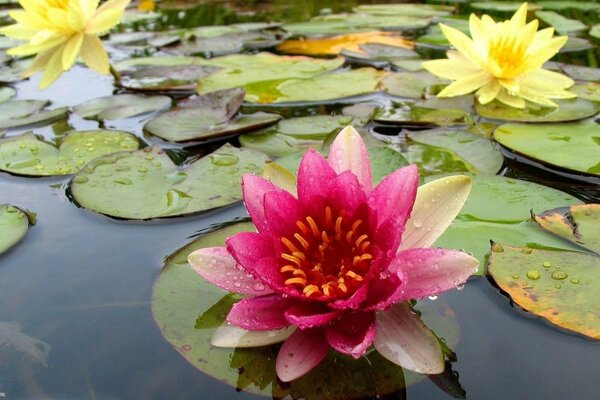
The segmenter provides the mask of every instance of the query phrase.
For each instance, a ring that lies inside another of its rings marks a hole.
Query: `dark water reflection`
[[[31,359],[0,344],[0,391],[9,399],[253,399],[257,398],[220,383],[193,368],[163,339],[152,318],[150,306],[152,287],[161,269],[163,257],[185,244],[197,231],[246,215],[240,205],[213,213],[152,223],[135,223],[112,220],[77,208],[65,196],[65,179],[24,179],[1,174],[0,179],[0,203],[8,202],[36,212],[38,223],[21,243],[0,258],[0,322],[18,322],[25,334],[48,343],[51,348],[44,367],[39,359]],[[454,365],[469,399],[534,399],[557,400],[572,398],[583,400],[598,399],[599,344],[552,328],[539,319],[513,309],[507,300],[483,277],[469,282],[463,290],[447,293],[442,297],[456,313],[460,329],[460,341],[455,350],[459,359]],[[110,79],[98,76],[80,68],[76,68],[54,85],[51,91],[41,92],[36,89],[37,79],[17,84],[18,98],[51,98],[55,106],[74,105],[86,100],[111,94],[113,89]],[[428,380],[424,380],[391,398],[417,400],[451,398]],[[92,130],[98,123],[72,118],[55,129],[34,130],[50,140],[70,126]],[[139,120],[127,120],[110,127],[131,130],[141,136]]]

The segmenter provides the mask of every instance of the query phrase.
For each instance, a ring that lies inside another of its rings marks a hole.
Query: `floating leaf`
[[[558,34],[565,34],[576,33],[584,31],[589,28],[583,23],[581,21],[567,18],[556,12],[552,11],[537,11],[535,14],[536,17],[547,24],[553,27]]]
[[[70,131],[60,140],[58,148],[55,144],[47,142],[32,133],[28,133],[0,139],[0,170],[18,175],[29,176],[45,176],[66,175],[76,173],[88,162],[97,157],[121,151],[132,151],[138,149],[140,144],[135,136],[127,132],[102,130],[94,130],[90,131]]]
[[[433,126],[438,125],[443,126],[460,124],[464,124],[465,120],[470,114],[462,109],[441,109],[428,107],[415,103],[394,103],[391,107],[389,106],[383,108],[379,108],[376,112],[373,119],[377,122],[386,124],[399,125],[416,125]]]
[[[301,139],[325,139],[328,135],[337,130],[349,125],[360,126],[360,122],[352,117],[341,115],[319,115],[317,116],[309,116],[286,119],[279,122],[274,128],[279,133]]]
[[[115,218],[136,219],[148,219],[184,215],[201,212],[232,204],[241,199],[240,185],[242,173],[260,173],[267,158],[263,153],[248,149],[239,149],[227,144],[216,151],[188,165],[177,167],[165,153],[156,147],[152,147],[129,153],[118,153],[98,158],[91,162],[70,181],[71,195],[78,204],[86,208]]]
[[[286,24],[282,28],[294,35],[303,36],[319,36],[326,35],[343,34],[351,32],[360,32],[376,30],[403,31],[410,31],[427,27],[431,21],[431,16],[423,17],[395,15],[383,16],[364,13],[350,13],[346,14],[334,14],[316,17],[309,21]]]
[[[6,204],[2,204],[0,207],[0,254],[5,252],[21,240],[28,231],[30,224],[27,214],[23,211],[13,206]]]
[[[395,96],[419,99],[424,98],[428,92],[430,87],[434,85],[439,85],[446,82],[426,71],[422,71],[418,72],[399,72],[390,74],[381,80],[381,89],[387,93]]]
[[[568,90],[575,93],[578,97],[598,103],[600,100],[600,84],[593,82],[588,82],[584,83],[577,83]]]
[[[268,53],[259,53],[251,55],[235,55],[220,57],[211,60],[212,65],[223,67],[223,69],[205,78],[199,80],[197,84],[197,90],[200,94],[228,88],[243,87],[249,95],[248,85],[255,82],[281,80],[293,78],[309,78],[340,67],[343,63],[343,58],[323,60],[297,56],[279,56]]]
[[[166,96],[145,96],[130,94],[122,94],[118,95],[104,97],[91,100],[75,107],[73,111],[77,114],[84,118],[91,119],[110,120],[127,118],[147,113],[154,112],[169,107],[172,101],[170,97]]]
[[[508,121],[527,122],[558,122],[573,121],[594,116],[598,111],[598,106],[590,101],[578,98],[573,100],[560,100],[555,102],[560,106],[556,108],[544,107],[529,102],[527,108],[521,109],[510,107],[501,103],[496,100],[485,105],[476,102],[475,109],[478,114],[485,118]]]
[[[600,256],[595,253],[536,250],[495,244],[492,249],[487,268],[491,277],[498,286],[511,297],[512,301],[531,313],[543,317],[553,324],[595,339],[600,339],[600,319],[596,313],[600,308],[600,298],[597,294],[600,289]],[[600,235],[600,204],[587,204],[552,210],[535,217],[542,227],[550,232],[574,241],[579,245],[591,245],[590,250],[599,251],[597,239]]]
[[[277,122],[281,118],[279,115],[259,112],[254,114],[235,116],[243,100],[245,92],[241,89],[227,89],[202,95],[192,99],[181,102],[174,108],[153,118],[145,124],[144,128],[147,132],[166,140],[176,142],[182,142],[194,140],[206,140],[219,138],[246,131],[260,128]]]
[[[522,2],[502,1],[480,1],[476,2],[473,2],[468,5],[473,8],[479,10],[489,11],[496,12],[508,12],[512,13],[517,11],[520,6],[521,6]],[[528,11],[534,11],[539,9],[542,7],[538,4],[528,4]]]
[[[272,157],[280,157],[296,153],[300,154],[310,148],[318,150],[322,149],[323,139],[311,139],[307,138],[303,139],[279,133],[275,130],[268,130],[265,132],[242,134],[239,138],[240,144],[244,147],[259,150]]]
[[[456,7],[445,5],[415,4],[370,4],[368,5],[361,5],[354,8],[353,11],[360,13],[365,13],[377,15],[409,16],[432,17],[446,16],[452,14]]]
[[[497,176],[472,175],[472,189],[467,201],[456,219],[437,241],[434,245],[449,248],[461,248],[474,254],[480,261],[479,274],[483,273],[483,265],[485,265],[485,257],[489,251],[490,240],[532,248],[540,248],[563,249],[577,252],[577,247],[568,242],[536,229],[534,224],[530,220],[530,213],[569,204],[579,204],[579,200],[565,193],[538,184]]]
[[[539,162],[570,171],[600,176],[600,136],[598,124],[589,118],[588,120],[559,124],[505,124],[498,127],[494,132],[495,140],[512,151]]]
[[[255,50],[272,47],[282,42],[282,40],[277,32],[263,31],[245,31],[234,29],[233,32],[223,34],[219,36],[194,36],[174,46],[163,49],[171,54],[199,55],[209,57],[221,56],[240,52],[247,48]]]
[[[251,223],[238,223],[205,234],[168,257],[153,289],[152,302],[153,316],[164,337],[189,363],[203,372],[240,390],[281,398],[307,399],[311,400],[362,399],[366,396],[379,397],[391,394],[404,389],[405,383],[401,368],[387,361],[376,352],[372,352],[357,360],[330,351],[324,361],[306,375],[287,384],[282,383],[276,379],[274,361],[279,349],[279,345],[230,349],[211,346],[216,324],[223,321],[232,303],[231,296],[200,278],[189,266],[187,258],[190,253],[200,248],[223,245],[226,237],[238,232],[255,230]],[[456,343],[457,327],[449,308],[438,302],[424,303],[420,308],[424,319],[436,329],[445,333],[449,343]]]
[[[594,46],[589,40],[582,38],[571,36],[569,36],[567,43],[559,50],[559,54],[586,51],[594,48]]]
[[[562,11],[568,9],[572,9],[584,11],[591,11],[600,9],[600,5],[599,3],[584,1],[562,1],[558,0],[546,1],[542,0],[535,3],[540,6],[545,10]]]
[[[6,129],[46,122],[62,118],[66,116],[68,112],[68,107],[63,107],[52,110],[43,109],[51,103],[49,101],[39,100],[15,100],[13,101],[0,103],[0,129]]]
[[[406,49],[412,48],[412,42],[393,33],[389,32],[371,31],[373,32],[352,33],[324,38],[300,39],[288,40],[277,46],[277,51],[288,54],[296,54],[316,56],[321,55],[338,55],[344,50],[357,52],[361,51],[360,45],[369,43],[372,44],[383,44],[388,46]]]
[[[13,98],[16,94],[16,90],[11,87],[5,86],[4,87],[0,87],[0,103],[5,102]]]

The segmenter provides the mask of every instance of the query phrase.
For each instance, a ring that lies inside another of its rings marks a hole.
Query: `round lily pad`
[[[239,108],[242,103],[245,92],[241,89],[227,89],[209,93],[180,103],[172,109],[155,117],[146,123],[144,130],[165,140],[176,142],[197,141],[202,141],[220,138],[242,132],[256,129],[273,124],[282,118],[279,115],[261,112],[245,115],[236,115]]]
[[[5,252],[17,243],[24,237],[28,230],[30,225],[30,221],[27,214],[18,208],[7,204],[2,204],[0,207],[0,254]]]
[[[91,100],[75,107],[73,111],[81,117],[89,119],[110,120],[126,118],[157,111],[169,107],[172,101],[170,97],[166,96],[146,96],[131,94],[122,94],[118,95],[104,97]]]
[[[301,139],[324,139],[333,131],[352,124],[354,120],[353,117],[338,115],[319,115],[317,116],[311,116],[299,117],[282,120],[273,128],[279,133]]]
[[[51,103],[49,101],[39,100],[15,100],[13,101],[0,103],[0,129],[6,129],[46,122],[64,117],[68,114],[68,107],[63,107],[51,110],[44,109]]]
[[[424,71],[420,71],[418,72],[399,72],[390,74],[381,80],[381,89],[387,93],[395,96],[420,99],[424,97],[431,85],[438,85],[446,82],[428,72]]]
[[[238,140],[243,147],[259,150],[265,153],[271,157],[280,157],[292,154],[299,154],[304,153],[307,149],[312,148],[319,150],[323,147],[323,139],[298,138],[291,136],[282,134],[273,129],[269,129],[264,132],[241,134]]]
[[[243,173],[260,173],[267,156],[255,150],[236,148],[227,144],[216,151],[190,164],[179,167],[174,164],[165,152],[154,146],[134,152],[117,153],[95,159],[73,178],[70,183],[70,191],[74,200],[82,207],[116,218],[141,220],[184,215],[201,212],[232,204],[241,199],[240,181]]]
[[[548,209],[571,204],[580,204],[579,199],[554,189],[534,183],[496,176],[470,175],[473,185],[469,197],[456,219],[434,244],[446,248],[461,248],[474,254],[480,261],[479,274],[483,273],[485,257],[489,251],[490,240],[534,248],[564,249],[573,251],[578,250],[575,246],[550,234],[537,230],[530,221],[532,212],[540,212]],[[438,177],[427,177],[433,179]]]
[[[497,142],[511,150],[533,160],[555,167],[575,172],[600,176],[600,128],[598,124],[589,118],[588,120],[561,124],[505,124],[498,127],[494,132],[494,137]]]
[[[598,106],[587,100],[578,98],[571,100],[562,100],[554,101],[560,106],[556,108],[544,107],[530,103],[523,109],[519,109],[507,106],[497,101],[494,101],[485,105],[476,102],[475,109],[478,114],[483,117],[498,120],[522,122],[562,122],[579,120],[593,116],[598,112]]]
[[[90,131],[70,131],[59,141],[58,145],[45,141],[40,137],[30,133],[0,139],[0,170],[11,174],[27,176],[49,176],[73,174],[79,170],[88,162],[97,157],[112,153],[124,151],[130,151],[138,149],[140,144],[137,138],[129,132],[101,130],[94,130]]]
[[[201,371],[240,390],[280,398],[308,399],[312,400],[361,399],[388,395],[404,389],[405,381],[402,369],[386,360],[376,352],[371,352],[357,360],[330,351],[323,362],[303,377],[286,384],[276,379],[274,360],[280,348],[278,344],[256,347],[230,349],[211,346],[211,340],[216,329],[222,324],[231,307],[239,298],[213,286],[197,275],[188,264],[187,257],[193,251],[204,247],[223,246],[225,237],[239,232],[255,230],[251,223],[237,223],[205,234],[166,258],[165,265],[153,287],[152,304],[153,317],[166,340],[192,365]],[[449,342],[456,342],[456,328],[452,318],[439,318],[453,312],[441,304],[435,303],[432,310],[425,307],[421,311],[428,324],[437,326],[440,321],[444,332],[454,336],[449,338]]]
[[[597,238],[600,231],[600,204],[587,204],[552,210],[536,217],[541,227],[575,242],[579,245],[587,248],[589,252],[580,252],[535,250],[497,244],[493,245],[488,264],[488,272],[496,284],[511,297],[512,301],[534,314],[543,317],[553,324],[595,339],[600,339],[600,319],[595,311],[600,309],[600,298],[597,294],[600,289],[600,258]],[[579,238],[579,231],[584,232],[585,238]]]
[[[5,86],[4,87],[0,87],[0,102],[4,102],[9,100],[13,98],[16,94],[16,90],[11,87]]]

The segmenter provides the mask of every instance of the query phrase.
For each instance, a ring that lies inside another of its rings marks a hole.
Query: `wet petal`
[[[409,219],[406,224],[399,250],[417,247],[430,247],[452,222],[466,201],[471,188],[471,179],[466,176],[458,175],[438,179],[430,182],[418,188],[413,210]]]
[[[265,221],[268,226],[268,230],[275,238],[290,237],[297,231],[296,221],[304,219],[305,215],[302,207],[297,199],[289,193],[280,189],[279,191],[266,193],[264,197]]]
[[[376,334],[374,345],[377,351],[388,360],[409,370],[426,374],[437,374],[444,371],[444,359],[441,347],[438,340],[430,329],[426,327],[415,312],[405,303],[395,304],[388,312],[378,312],[376,319]]]
[[[390,271],[397,271],[405,277],[406,281],[402,288],[402,300],[417,299],[438,294],[449,289],[454,288],[464,283],[477,269],[479,263],[477,259],[463,252],[454,250],[423,248],[417,248],[399,252],[390,265]]]
[[[235,304],[230,311],[227,317],[227,322],[247,330],[275,330],[288,327],[290,324],[284,316],[285,311],[294,304],[295,300],[287,299],[278,294],[269,294],[263,296],[253,297],[244,299]]]
[[[254,224],[259,232],[269,232],[268,225],[266,222],[264,207],[264,197],[266,193],[279,190],[271,183],[267,180],[252,174],[244,174],[242,177],[242,195],[245,206]]]
[[[353,127],[349,126],[341,131],[336,137],[329,150],[327,161],[336,173],[340,174],[345,171],[350,171],[355,175],[365,191],[368,193],[371,188],[371,172],[370,163],[366,147],[359,133]]]
[[[375,314],[371,312],[351,312],[345,314],[341,317],[329,325],[326,330],[326,337],[328,342],[332,348],[341,353],[357,358],[361,357],[373,342],[375,335]]]
[[[232,325],[226,323],[216,329],[211,340],[211,345],[216,347],[227,348],[249,348],[269,345],[279,343],[287,339],[294,331],[296,327],[289,327],[278,330],[251,331]]]
[[[363,188],[360,184],[356,176],[351,171],[346,171],[336,177],[329,191],[326,195],[327,199],[332,206],[338,210],[344,210],[348,216],[352,216],[361,206],[366,210],[367,202],[367,198]]]
[[[304,155],[300,163],[298,171],[298,182],[297,186],[298,192],[298,198],[300,202],[308,207],[312,199],[315,197],[321,196],[323,192],[328,190],[331,186],[336,174],[333,170],[321,155],[312,149],[310,149]]]
[[[322,303],[315,302],[313,303],[303,302],[288,308],[285,313],[285,317],[291,324],[300,328],[301,329],[313,328],[327,324],[339,315],[339,311],[333,311],[329,309]]]
[[[263,295],[271,292],[272,290],[264,285],[262,281],[256,279],[235,262],[225,247],[215,247],[211,248],[206,248],[195,251],[188,256],[188,261],[195,272],[211,283],[225,290],[235,293],[246,295]]]
[[[321,329],[310,329],[306,330],[296,330],[283,344],[278,354],[276,361],[276,371],[277,375],[281,381],[288,382],[298,378],[304,375],[319,364],[327,354],[328,346],[327,342]]]

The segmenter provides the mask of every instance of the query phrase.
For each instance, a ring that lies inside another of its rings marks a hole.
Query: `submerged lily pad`
[[[552,210],[540,215],[536,215],[536,219],[542,228],[588,248],[589,253],[525,249],[499,244],[493,245],[487,268],[491,277],[498,286],[511,297],[512,301],[531,313],[543,317],[553,324],[595,339],[600,339],[600,319],[597,314],[600,304],[600,258],[597,238],[600,237],[600,204],[590,204]]]
[[[2,204],[0,207],[0,254],[5,252],[17,243],[24,237],[28,230],[30,225],[30,220],[25,212],[13,206],[6,204]]]
[[[600,128],[598,124],[589,118],[583,121],[560,124],[505,124],[498,127],[494,132],[494,137],[496,141],[511,150],[539,162],[570,171],[600,176]]]
[[[532,211],[537,212],[570,204],[580,204],[579,200],[565,193],[538,184],[497,176],[472,175],[472,189],[465,205],[455,220],[434,245],[449,248],[461,248],[474,254],[480,261],[479,274],[483,273],[483,267],[488,252],[490,240],[532,248],[545,248],[578,251],[577,247],[566,241],[544,232],[535,229],[535,225],[530,220]]]
[[[325,360],[305,376],[286,384],[276,379],[274,362],[279,348],[277,344],[257,347],[230,349],[211,346],[211,340],[215,331],[223,322],[231,306],[239,298],[227,294],[201,278],[188,266],[187,257],[192,251],[205,247],[222,246],[226,237],[238,232],[255,230],[251,223],[238,223],[205,234],[168,257],[153,289],[152,302],[153,317],[166,340],[192,365],[201,371],[240,390],[271,396],[275,398],[287,398],[315,400],[356,399],[385,396],[404,389],[405,381],[402,369],[386,360],[374,351],[357,360],[330,351]],[[456,332],[444,332],[457,327],[448,327],[447,320],[452,318],[440,318],[441,315],[448,315],[448,308],[436,303],[433,310],[422,309],[422,314],[427,323],[434,325],[441,320],[443,332],[451,335]],[[449,338],[449,342],[455,342],[455,338]]]
[[[562,122],[579,120],[593,116],[598,112],[598,106],[590,101],[579,98],[571,100],[562,100],[554,101],[560,106],[556,108],[544,107],[530,103],[523,109],[512,108],[497,101],[482,105],[476,101],[475,109],[478,114],[483,117],[498,120],[524,122]]]
[[[68,107],[63,107],[51,110],[45,109],[50,103],[49,101],[39,100],[15,100],[13,101],[0,103],[0,129],[6,129],[46,122],[65,117],[68,113]]]
[[[245,94],[242,89],[226,89],[199,96],[179,103],[178,106],[148,121],[144,127],[147,132],[166,140],[176,142],[182,142],[194,140],[209,140],[263,127],[275,123],[281,118],[279,115],[260,112],[253,114],[235,116],[243,100]]]
[[[53,143],[48,142],[30,132],[20,135],[0,139],[0,170],[13,174],[25,176],[45,176],[66,175],[75,173],[91,160],[97,157],[112,153],[124,151],[130,151],[138,149],[140,144],[136,137],[128,132],[101,130],[93,130],[91,131],[69,131],[58,143],[58,147]]]
[[[232,204],[241,199],[240,183],[242,173],[260,173],[267,158],[263,153],[248,149],[239,149],[227,144],[216,151],[190,164],[179,167],[174,164],[165,152],[156,147],[150,147],[139,151],[113,154],[95,159],[70,181],[70,191],[73,198],[80,206],[115,218],[134,219],[140,220],[184,215],[201,212]]]
[[[77,114],[84,118],[90,119],[109,120],[127,118],[164,109],[170,105],[172,100],[167,96],[145,96],[130,94],[122,94],[118,95],[104,97],[91,100],[75,107],[73,111]]]

